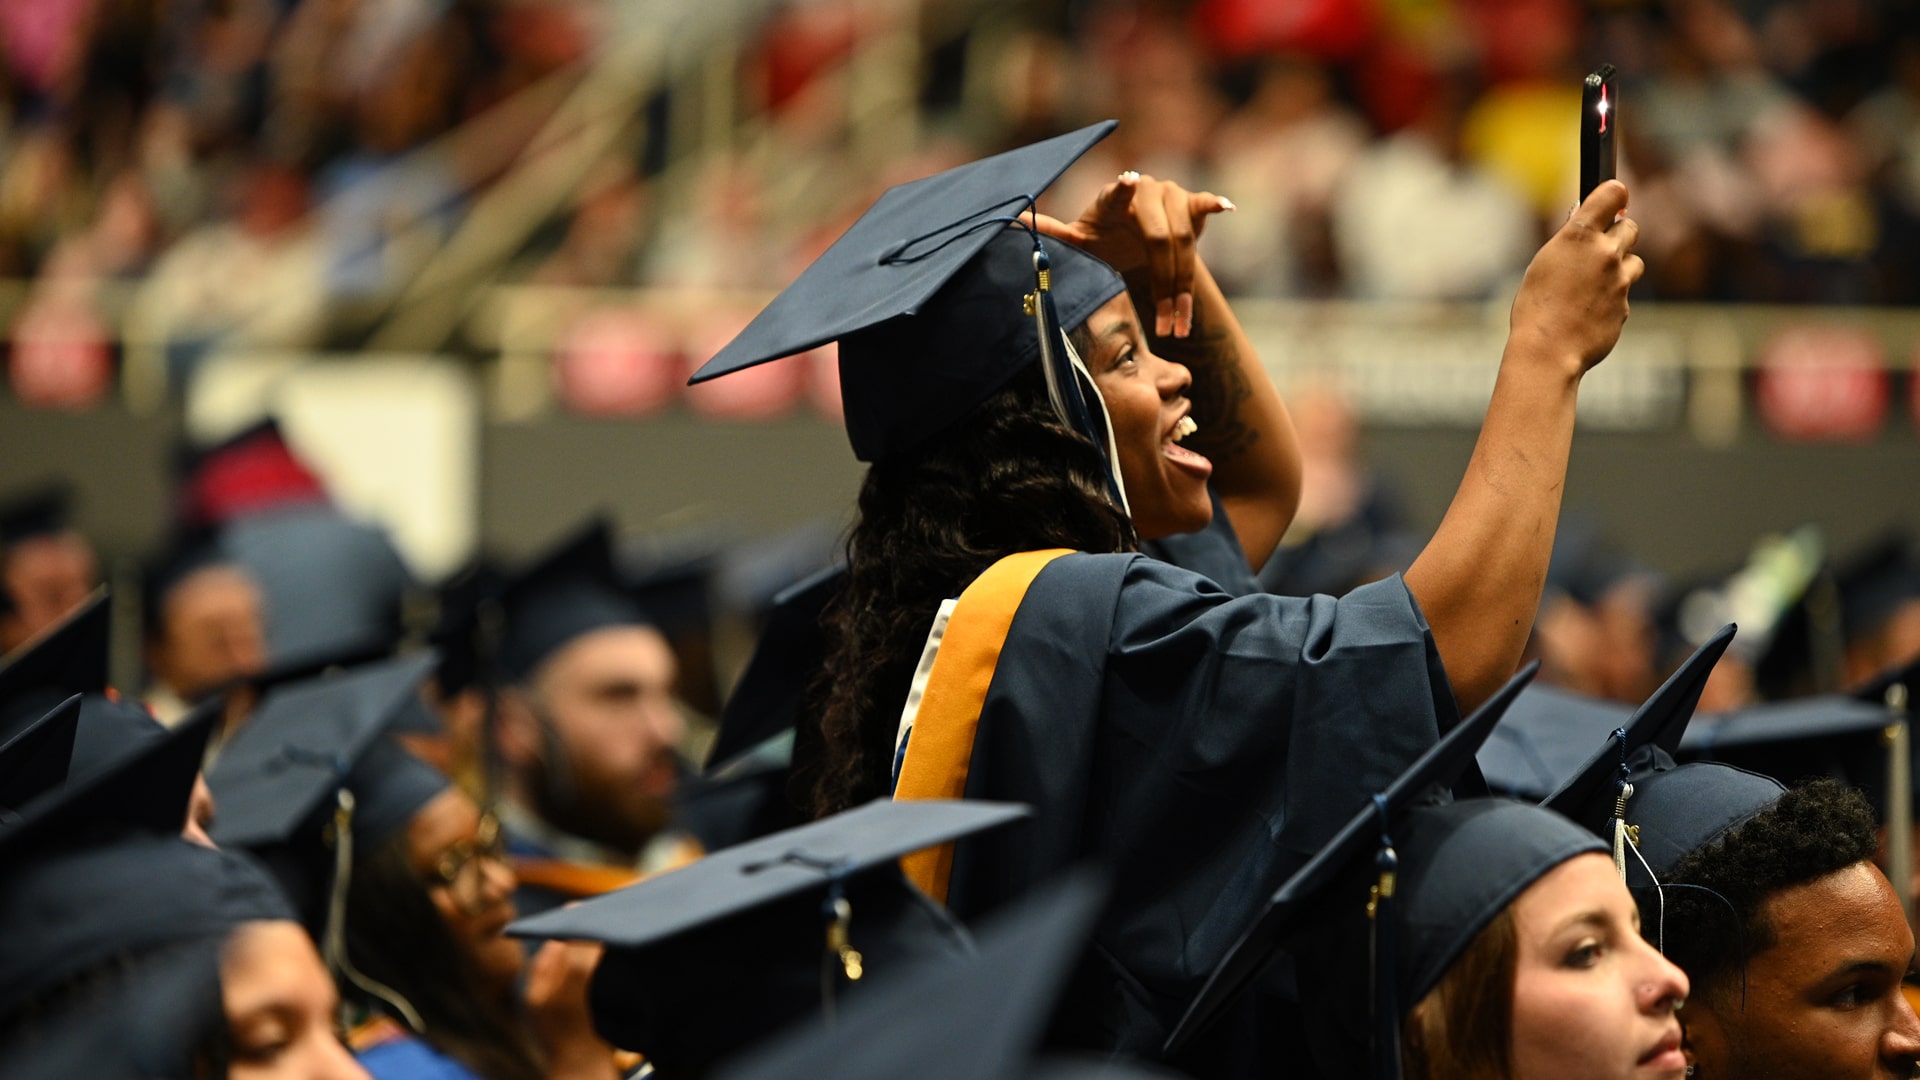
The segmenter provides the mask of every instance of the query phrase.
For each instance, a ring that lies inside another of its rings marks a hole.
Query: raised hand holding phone
[[[1616,177],[1616,139],[1619,122],[1619,107],[1614,66],[1604,63],[1584,79],[1580,125],[1581,178],[1579,199],[1584,204],[1599,185]]]

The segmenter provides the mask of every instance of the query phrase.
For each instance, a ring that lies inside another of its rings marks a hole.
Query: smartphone
[[[1597,186],[1616,176],[1616,138],[1619,121],[1619,106],[1614,66],[1604,64],[1585,77],[1580,122],[1580,143],[1581,165],[1580,200],[1582,204]]]

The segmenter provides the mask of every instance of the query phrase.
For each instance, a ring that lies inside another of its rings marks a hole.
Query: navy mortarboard
[[[810,681],[817,677],[825,660],[825,639],[821,621],[825,607],[846,583],[845,567],[825,568],[780,592],[774,599],[752,655],[724,707],[709,764],[720,765],[783,732],[791,730]]]
[[[70,529],[72,490],[70,485],[56,481],[50,481],[13,494],[0,501],[0,553],[15,544],[32,537],[57,534]]]
[[[17,808],[60,786],[68,777],[79,719],[80,700],[77,694],[0,743],[0,821],[12,816]]]
[[[439,658],[430,649],[406,657],[375,663],[278,687],[266,695],[258,709],[229,741],[207,777],[221,808],[214,836],[220,843],[250,847],[289,840],[330,796],[341,790],[351,773],[397,719],[409,715],[409,705]]]
[[[1361,951],[1317,967],[1331,983],[1301,995],[1316,1056],[1329,1075],[1365,1075],[1368,1035],[1397,1068],[1400,1010],[1416,1004],[1481,927],[1539,875],[1579,850],[1601,848],[1597,840],[1557,816],[1502,800],[1468,800],[1413,822],[1413,808],[1448,802],[1448,789],[1472,766],[1475,752],[1539,670],[1535,662],[1417,759],[1280,888],[1213,972],[1166,1042],[1167,1053],[1177,1055],[1284,949],[1304,957],[1303,937],[1320,937],[1319,947],[1353,946]],[[1378,970],[1352,962],[1364,954],[1377,957]],[[1381,936],[1370,944],[1353,938],[1369,928]],[[1369,1024],[1369,986],[1375,1003]]]
[[[0,738],[45,713],[52,705],[72,694],[103,691],[108,683],[111,611],[104,588],[62,621],[0,663]]]
[[[1844,638],[1850,644],[1875,634],[1906,605],[1920,599],[1920,562],[1912,538],[1902,533],[1893,533],[1875,542],[1836,569],[1835,577],[1841,600],[1841,625]]]
[[[507,583],[502,596],[505,620],[499,658],[503,675],[516,682],[530,676],[549,655],[578,636],[608,626],[652,624],[644,611],[623,590],[615,562],[610,523],[598,516],[553,545],[546,553]]]
[[[1603,820],[1613,815],[1624,785],[1647,773],[1673,767],[1673,755],[1679,746],[1712,670],[1736,637],[1736,627],[1730,624],[1721,628],[1687,659],[1648,700],[1613,729],[1590,734],[1584,743],[1569,747],[1580,755],[1574,768],[1559,768],[1553,776],[1553,789],[1540,799],[1548,806],[1601,832]]]
[[[43,990],[105,962],[176,941],[223,934],[241,921],[292,918],[286,898],[258,865],[241,853],[208,848],[174,836],[124,836],[74,849],[51,850],[24,864],[13,864],[0,891],[0,1014],[5,1016]]]
[[[227,744],[206,778],[219,808],[211,833],[219,844],[250,849],[268,864],[299,908],[304,922],[325,943],[336,928],[328,899],[345,888],[354,850],[372,850],[396,833],[424,803],[449,785],[448,779],[391,743],[385,736],[408,711],[438,656],[427,650],[401,659],[385,661],[277,688]]]
[[[904,854],[1025,818],[1027,808],[994,802],[881,801],[735,847],[606,895],[521,920],[508,927],[510,935],[599,941],[609,947],[594,976],[590,995],[597,1028],[613,1044],[646,1054],[664,1074],[703,1069],[783,1026],[826,1007],[866,974],[895,970],[914,958],[963,955],[971,950],[967,935],[945,912],[905,881],[896,862]]]
[[[813,1021],[775,1039],[718,1073],[725,1080],[763,1080],[829,1075],[840,1080],[879,1080],[910,1075],[919,1080],[955,1080],[1032,1076],[1031,1059],[1053,1007],[1088,939],[1104,893],[1095,875],[1074,875],[982,923],[977,936],[978,954],[958,961],[934,962],[875,980],[876,990],[852,1003],[830,1024]]]
[[[1884,705],[1859,701],[1842,695],[1820,695],[1786,701],[1760,704],[1729,713],[1701,715],[1689,726],[1674,756],[1680,761],[1720,761],[1773,776],[1788,784],[1821,775],[1844,780],[1875,794],[1885,795],[1889,763],[1889,726],[1897,721]]]
[[[63,784],[18,807],[13,818],[0,823],[0,855],[10,859],[57,845],[71,845],[99,836],[138,833],[178,836],[185,825],[189,803],[208,741],[221,718],[221,701],[216,698],[193,709],[180,724],[160,737],[146,739],[85,775],[77,774]],[[61,706],[79,709],[81,703],[77,696]]]
[[[1019,372],[1040,364],[1060,419],[1107,452],[1117,502],[1125,506],[1104,405],[1062,335],[1125,289],[1121,277],[1105,264],[1065,243],[1043,243],[1036,234],[1010,227],[1064,171],[1116,126],[1108,121],[891,188],[690,381],[697,383],[837,341],[845,423],[856,457],[870,463],[919,444],[963,417]]]

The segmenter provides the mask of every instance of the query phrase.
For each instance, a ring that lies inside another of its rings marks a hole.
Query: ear
[[[1729,1075],[1727,1070],[1729,1038],[1719,1016],[1696,997],[1688,1001],[1678,1013],[1682,1029],[1682,1048],[1689,1065],[1689,1075],[1697,1078],[1722,1077]]]

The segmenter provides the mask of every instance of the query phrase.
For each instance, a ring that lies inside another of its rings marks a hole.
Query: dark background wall
[[[595,507],[609,508],[627,531],[710,526],[750,535],[817,520],[847,521],[861,473],[837,427],[806,414],[766,424],[721,424],[678,413],[638,423],[557,418],[527,423],[488,423],[482,436],[481,540],[504,555],[525,554]],[[1897,415],[1877,440],[1864,446],[1788,446],[1750,424],[1730,448],[1703,448],[1683,432],[1581,434],[1576,443],[1565,505],[1596,514],[1612,539],[1662,570],[1681,574],[1722,569],[1742,560],[1757,537],[1809,521],[1823,525],[1834,548],[1844,552],[1895,521],[1920,531],[1920,440]],[[167,416],[135,416],[115,405],[84,414],[34,412],[0,401],[0,495],[47,474],[65,475],[80,487],[79,523],[110,556],[138,555],[157,542],[164,522],[167,461],[176,424]],[[1399,489],[1418,524],[1429,528],[1439,520],[1469,457],[1475,433],[1462,429],[1375,429],[1366,435],[1368,454]]]

